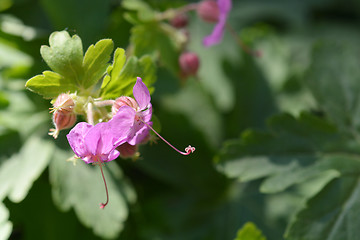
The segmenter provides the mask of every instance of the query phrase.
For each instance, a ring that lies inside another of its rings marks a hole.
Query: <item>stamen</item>
[[[185,152],[183,152],[179,150],[176,148],[166,140],[158,133],[148,124],[145,122],[140,118],[138,119],[142,122],[148,127],[161,139],[172,148],[179,153],[183,155],[189,155],[189,154],[194,152],[195,151],[195,147],[192,147],[190,144],[186,149],[185,147]]]
[[[98,159],[98,163],[100,164],[98,164],[100,167],[101,172],[105,187],[106,192],[106,196],[107,198],[105,203],[101,203],[100,206],[101,209],[104,209],[107,204],[108,204],[109,200],[108,190],[106,181],[104,175],[102,167],[102,163],[100,159]]]

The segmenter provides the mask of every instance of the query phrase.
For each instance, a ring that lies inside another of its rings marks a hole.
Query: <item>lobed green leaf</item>
[[[71,79],[65,78],[57,73],[49,71],[44,71],[42,75],[39,75],[35,76],[27,81],[25,86],[32,91],[37,93],[41,95],[45,98],[53,98],[57,97],[60,93],[70,92],[74,92],[78,90],[78,87]]]
[[[40,50],[42,56],[45,61],[52,70],[57,73],[68,79],[73,83],[79,86],[82,84],[83,71],[82,67],[83,59],[83,48],[81,39],[76,35],[71,37],[67,31],[62,31],[60,32],[55,32],[50,35],[49,42],[49,46],[43,45]]]
[[[14,154],[13,156],[1,164],[0,175],[0,180],[3,184],[0,185],[0,199],[3,200],[7,195],[12,202],[20,202],[25,198],[33,183],[42,173],[47,166],[52,156],[53,148],[54,147],[50,142],[46,141],[35,135],[33,135],[24,144],[19,153]]]
[[[112,39],[105,39],[98,41],[95,45],[91,45],[88,49],[84,57],[83,62],[83,67],[85,75],[84,76],[82,85],[86,88],[88,88],[97,83],[99,79],[103,77],[109,64],[110,56],[113,50],[114,45]]]
[[[65,161],[69,156],[67,152],[57,151],[56,157],[50,164],[50,179],[52,187],[54,201],[58,207],[66,211],[73,208],[79,219],[85,226],[92,228],[95,234],[107,238],[113,238],[117,237],[123,228],[128,215],[128,203],[133,203],[136,198],[135,193],[124,177],[119,167],[114,163],[107,163],[103,168],[106,179],[109,192],[109,203],[104,209],[100,209],[100,203],[106,201],[106,194],[104,188],[104,184],[102,180],[100,170],[98,166],[86,165],[83,161],[79,160],[75,166],[72,163]]]
[[[116,98],[123,95],[128,96],[132,96],[133,87],[136,81],[136,77],[141,77],[143,81],[146,85],[151,93],[153,90],[152,84],[155,82],[155,66],[152,60],[149,56],[144,56],[139,59],[135,57],[130,57],[124,66],[125,58],[124,49],[117,49],[115,52],[113,65],[107,69],[109,75],[105,77],[102,87],[101,97],[105,99]]]
[[[41,46],[41,55],[45,61],[53,71],[45,71],[42,75],[38,75],[28,80],[26,84],[27,88],[41,95],[46,98],[54,98],[61,93],[68,92],[73,92],[78,91],[81,95],[81,91],[88,89],[97,84],[98,81],[102,79],[106,72],[113,48],[113,41],[110,39],[104,39],[99,41],[94,45],[90,45],[83,58],[83,48],[81,40],[77,35],[70,37],[69,33],[65,31],[51,33],[49,40],[49,46]]]
[[[360,102],[359,98],[360,84],[360,49],[356,41],[345,41],[341,42],[333,40],[319,43],[314,47],[312,57],[312,62],[306,78],[306,83],[317,101],[319,106],[336,125],[343,131],[352,133],[360,128]]]
[[[349,239],[356,239],[360,232],[357,224],[360,220],[360,187],[359,170],[360,159],[347,156],[339,156],[336,162],[341,164],[344,163],[347,165],[346,170],[342,177],[334,179],[329,183],[318,193],[313,197],[307,201],[306,205],[296,216],[285,235],[287,239],[298,240],[304,239],[311,240],[323,239],[326,240]]]

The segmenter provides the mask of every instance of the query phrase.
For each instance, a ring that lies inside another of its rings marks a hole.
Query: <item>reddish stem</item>
[[[106,205],[107,205],[109,201],[109,197],[107,185],[104,175],[102,167],[102,163],[99,159],[99,164],[101,172],[105,187],[106,192],[106,196],[107,198],[105,203],[101,203],[100,206],[101,209],[104,209]]]

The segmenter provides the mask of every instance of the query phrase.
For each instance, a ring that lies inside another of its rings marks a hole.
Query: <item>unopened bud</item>
[[[198,55],[192,52],[184,52],[186,53],[182,53],[179,58],[179,63],[181,71],[181,74],[185,76],[191,76],[196,75],[199,67],[199,60]]]
[[[50,129],[49,135],[52,135],[55,139],[57,138],[60,131],[61,130],[71,128],[76,122],[76,114],[72,112],[60,111],[55,111],[53,114],[53,123],[55,127],[55,129]]]
[[[73,112],[73,109],[75,105],[74,101],[69,94],[63,93],[59,95],[53,105],[53,111],[71,112]]]
[[[188,23],[188,16],[185,14],[179,14],[177,15],[173,18],[170,20],[170,24],[174,27],[179,29],[182,28],[186,27]]]
[[[136,110],[138,109],[138,105],[135,99],[134,99],[130,97],[124,96],[120,96],[122,97],[117,98],[113,104],[112,107],[112,114],[115,115],[119,110],[122,106],[127,106],[131,107]]]
[[[53,112],[52,120],[55,127],[55,129],[50,129],[49,135],[52,135],[55,139],[57,138],[60,131],[61,130],[69,128],[73,126],[76,122],[76,115],[74,112],[74,108],[75,104],[73,99],[72,99],[71,95],[65,93],[61,93],[57,98],[53,104],[53,109],[49,112]]]
[[[197,11],[198,16],[205,22],[214,23],[218,22],[219,18],[219,7],[216,1],[210,0],[204,0],[198,4]]]
[[[120,152],[120,156],[123,158],[129,158],[136,157],[138,154],[138,149],[137,145],[130,145],[130,144],[126,142],[115,148]]]

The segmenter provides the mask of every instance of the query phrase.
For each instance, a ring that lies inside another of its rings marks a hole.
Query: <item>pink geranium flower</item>
[[[151,120],[152,114],[152,106],[150,102],[151,100],[150,94],[146,86],[142,81],[142,80],[139,76],[133,89],[133,94],[136,101],[132,100],[127,104],[123,104],[117,111],[117,112],[110,122],[111,122],[113,131],[122,133],[124,124],[128,130],[126,141],[131,145],[135,145],[140,143],[148,136],[149,128],[152,124]],[[120,120],[123,125],[117,125]]]
[[[213,45],[218,44],[222,40],[227,19],[229,13],[232,7],[232,3],[231,0],[217,0],[217,3],[219,10],[218,20],[214,28],[212,33],[204,38],[203,41],[204,46],[209,47]]]
[[[78,123],[69,133],[67,136],[68,141],[72,149],[76,155],[78,157],[88,164],[91,163],[99,165],[104,182],[106,191],[107,199],[105,203],[101,203],[101,208],[104,208],[109,203],[109,198],[108,191],[104,175],[102,168],[102,164],[105,162],[111,161],[115,159],[119,156],[119,152],[115,148],[126,141],[127,137],[127,129],[123,122],[121,122],[121,117],[113,122],[117,121],[118,128],[116,134],[112,131],[110,122],[99,123],[94,126],[90,124],[83,122]]]
[[[195,151],[195,148],[189,145],[185,150],[185,152],[180,151],[177,149],[156,132],[152,127],[151,116],[152,118],[152,110],[151,99],[149,91],[146,86],[142,81],[142,80],[139,76],[135,85],[133,89],[133,94],[136,101],[128,99],[127,100],[119,98],[122,103],[120,107],[115,115],[110,122],[112,131],[117,132],[117,131],[122,132],[125,125],[128,130],[126,141],[131,145],[135,145],[141,143],[148,135],[150,129],[161,139],[180,154],[187,155]],[[117,125],[120,121],[123,125]]]

